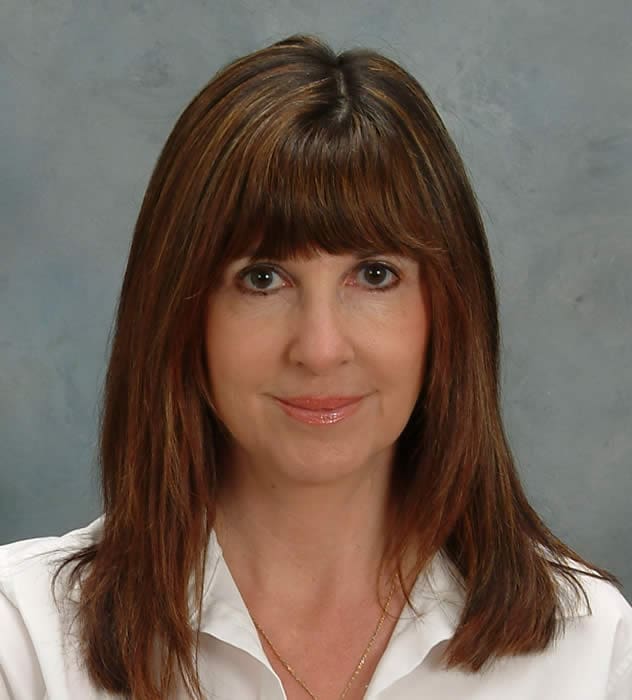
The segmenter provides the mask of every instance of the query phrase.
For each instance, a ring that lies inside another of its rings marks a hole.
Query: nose
[[[338,299],[319,294],[303,300],[296,306],[290,335],[289,350],[289,359],[292,364],[299,365],[318,375],[327,374],[339,366],[352,360],[354,356],[354,349],[351,340],[350,319]]]

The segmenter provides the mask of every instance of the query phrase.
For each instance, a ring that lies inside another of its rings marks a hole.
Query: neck
[[[365,473],[360,477],[324,484],[310,484],[282,483],[265,478],[258,478],[255,470],[234,471],[240,477],[223,486],[218,508],[216,532],[227,562],[240,586],[297,602],[326,598],[330,600],[341,599],[374,588],[382,558],[390,469],[383,467]]]

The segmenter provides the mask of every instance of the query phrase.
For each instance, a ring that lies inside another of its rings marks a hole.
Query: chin
[[[307,459],[285,459],[276,463],[281,465],[279,471],[287,481],[306,486],[332,485],[339,481],[367,472],[372,461],[370,456],[365,454],[357,454],[353,457],[337,458],[333,457],[329,459],[322,457],[317,461],[312,458],[312,451]]]

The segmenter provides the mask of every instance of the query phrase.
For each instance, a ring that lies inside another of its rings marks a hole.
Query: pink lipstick
[[[289,416],[301,422],[312,425],[328,425],[340,422],[354,414],[360,406],[363,396],[353,396],[351,397],[299,397],[284,399],[276,399],[282,410]]]

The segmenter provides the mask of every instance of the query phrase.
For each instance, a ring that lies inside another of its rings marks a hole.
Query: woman
[[[120,299],[105,389],[100,448],[105,515],[90,525],[61,537],[9,544],[0,550],[0,661],[5,693],[14,698],[185,697],[230,699],[437,698],[620,700],[632,698],[632,612],[609,573],[585,561],[546,529],[524,496],[503,430],[499,405],[499,345],[496,294],[484,228],[462,162],[435,109],[418,83],[398,65],[372,51],[354,50],[337,55],[316,37],[294,36],[229,64],[197,95],[179,119],[156,165],[138,219]]]

